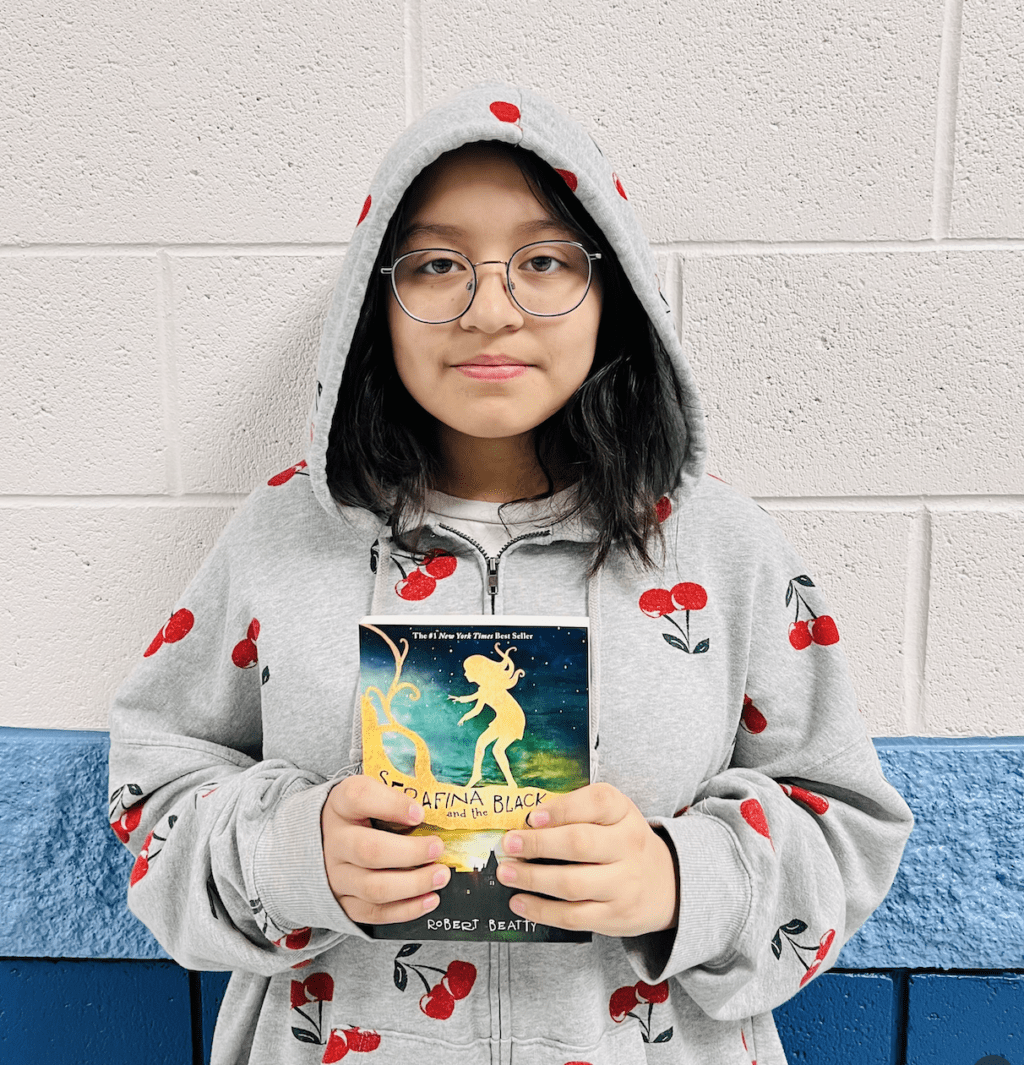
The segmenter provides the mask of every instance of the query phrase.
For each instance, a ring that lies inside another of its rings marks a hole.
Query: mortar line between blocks
[[[904,724],[909,735],[925,735],[927,731],[927,653],[932,543],[932,515],[927,504],[922,502],[909,531],[906,580],[905,589],[903,659],[904,683]]]
[[[158,269],[157,330],[164,423],[166,487],[169,494],[177,498],[183,494],[183,481],[181,465],[180,426],[180,403],[178,388],[174,318],[173,279],[170,258],[165,250],[161,250],[156,257]]]
[[[423,109],[422,33],[420,0],[404,0],[403,17],[403,43],[405,110],[406,125],[410,124],[421,116]]]
[[[942,240],[950,236],[956,141],[956,117],[958,98],[958,82],[961,52],[963,0],[946,0],[943,15],[936,100],[936,125],[931,232],[934,240]]]

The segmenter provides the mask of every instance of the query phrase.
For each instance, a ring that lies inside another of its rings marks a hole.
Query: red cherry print
[[[839,636],[834,619],[827,615],[821,615],[810,622],[810,630],[813,641],[820,645],[832,645],[839,641]]]
[[[290,966],[293,970],[301,968],[311,966],[313,959],[305,959],[307,960],[300,961]]]
[[[129,843],[129,834],[122,824],[120,820],[115,822],[110,822],[110,826],[119,839],[123,843]]]
[[[349,1047],[344,1033],[337,1029],[333,1029],[328,1040],[323,1056],[321,1060],[325,1065],[339,1061],[349,1052]]]
[[[311,936],[311,928],[307,927],[293,931],[285,937],[285,944],[286,948],[294,950],[302,949],[309,944]]]
[[[667,1000],[669,993],[668,981],[663,981],[654,985],[650,985],[642,981],[638,981],[635,988],[638,999],[649,1003],[661,1003]]]
[[[612,1020],[616,1023],[622,1023],[628,1013],[637,1005],[638,1001],[635,986],[624,986],[616,989],[612,994],[609,1001],[609,1012]]]
[[[290,1001],[291,1009],[295,1009],[303,1007],[307,1002],[304,986],[302,981],[292,980],[290,984]]]
[[[511,103],[503,101],[495,101],[490,104],[489,110],[498,120],[509,123],[516,123],[520,120],[521,114],[519,108]]]
[[[148,657],[154,654],[162,645],[164,641],[164,636],[163,629],[161,629],[154,638],[153,640],[144,653],[144,657]]]
[[[672,514],[672,505],[670,499],[666,496],[662,496],[656,504],[655,509],[657,519],[659,523],[663,523]]]
[[[275,475],[268,480],[267,484],[271,486],[279,486],[289,481],[295,474],[298,468],[297,466],[293,466]]]
[[[790,797],[809,807],[815,814],[822,815],[827,812],[829,805],[827,799],[798,786],[781,784],[780,788]]]
[[[758,800],[752,798],[743,801],[740,806],[741,817],[756,831],[771,842],[770,831],[764,811]]]
[[[329,973],[319,972],[310,975],[303,983],[304,990],[311,1001],[333,1001],[334,981]]]
[[[676,811],[673,815],[673,817],[678,817],[683,815],[690,809],[689,805],[685,805]]]
[[[260,624],[257,618],[253,618],[250,623],[247,630],[247,638],[254,642],[258,640],[260,629]]]
[[[376,1031],[361,1029],[357,1026],[343,1030],[350,1049],[355,1052],[368,1052],[378,1049],[382,1037]]]
[[[129,808],[123,815],[122,820],[124,826],[128,832],[134,831],[138,826],[141,820],[142,812],[142,804],[140,803]]]
[[[809,980],[811,980],[820,967],[820,962],[814,962],[802,976],[799,986],[802,988]]]
[[[744,728],[749,732],[753,734],[759,734],[766,728],[767,723],[766,719],[759,709],[755,706],[747,695],[744,695],[744,703],[741,715],[741,721]]]
[[[405,600],[414,601],[422,600],[432,594],[436,586],[436,580],[431,576],[418,569],[412,571],[409,575],[398,582],[395,587],[396,593]]]
[[[182,608],[173,614],[164,628],[164,640],[168,643],[176,643],[190,632],[194,624],[194,616],[190,610]]]
[[[556,171],[563,179],[572,192],[575,192],[578,186],[578,180],[576,175],[571,171],[558,168],[555,168]]]
[[[368,195],[365,200],[356,223],[357,227],[365,219],[370,209],[372,201],[372,196]]]
[[[130,886],[136,885],[148,872],[149,864],[147,858],[140,854],[136,860],[131,871],[130,878]]]
[[[419,1005],[422,1012],[435,1019],[447,1019],[451,1016],[454,1009],[455,999],[441,984],[437,984],[420,998]]]
[[[823,960],[826,956],[831,946],[835,936],[835,930],[829,929],[822,936],[819,942],[819,946],[815,956],[815,961]]]
[[[660,617],[673,612],[675,608],[671,594],[668,590],[660,588],[646,590],[639,598],[639,606],[642,612],[651,617]]]
[[[789,627],[789,641],[794,648],[798,650],[804,649],[812,644],[812,639],[807,622],[802,620],[791,623]]]
[[[472,963],[456,960],[449,963],[445,976],[441,980],[442,985],[447,989],[454,999],[461,1000],[469,994],[474,984],[477,974],[477,969]]]
[[[237,667],[242,669],[249,668],[256,664],[258,657],[257,649],[255,644],[251,639],[245,638],[235,645],[232,651],[232,661]]]
[[[442,579],[451,575],[457,567],[457,559],[441,549],[433,549],[428,554],[423,565],[424,569],[428,575],[436,579]]]
[[[617,174],[613,172],[612,177],[616,190],[624,200],[628,200],[628,197],[620,180]]]
[[[707,602],[707,594],[705,589],[697,583],[684,582],[674,586],[671,590],[672,599],[680,609],[698,611],[704,608]]]

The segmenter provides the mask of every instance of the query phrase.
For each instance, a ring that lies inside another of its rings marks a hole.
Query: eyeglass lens
[[[510,261],[509,270],[513,299],[527,313],[550,316],[568,313],[582,301],[589,287],[591,272],[590,258],[582,248],[567,242],[552,241],[532,244],[520,249]],[[474,293],[474,270],[470,261],[458,252],[442,249],[425,249],[406,254],[396,261],[392,277],[396,293],[404,308],[413,317],[425,322],[440,323],[457,319],[468,309]]]

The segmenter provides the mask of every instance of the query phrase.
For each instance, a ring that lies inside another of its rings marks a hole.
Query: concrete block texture
[[[383,149],[404,127],[403,5],[385,0],[281,6],[233,1],[211,5],[192,0],[168,6],[86,0],[79,4],[8,0],[0,17],[0,136],[7,147],[7,167],[0,191],[0,244],[46,242],[334,241],[348,238]]]
[[[107,728],[109,702],[116,689],[169,616],[173,606],[211,548],[232,510],[228,507],[48,506],[0,508],[0,541],[4,546],[5,565],[0,570],[0,674],[4,678],[0,725],[76,729]]]
[[[706,401],[711,448],[710,468],[748,494],[765,496],[1020,493],[1024,484],[1024,434],[1019,430],[1024,401],[1024,300],[1024,254],[998,251],[943,251],[939,252],[708,257],[685,261],[683,280],[683,338]]]
[[[943,2],[936,0],[911,4],[799,0],[780,6],[733,0],[711,5],[673,0],[636,0],[594,7],[567,0],[489,0],[471,5],[419,0],[424,104],[431,104],[463,84],[494,78],[519,83],[540,91],[582,121],[611,160],[653,240],[766,240],[920,238],[927,236],[931,212],[937,81]]]
[[[1024,600],[1024,511],[1006,512],[975,511],[970,513],[940,512],[932,515],[930,602],[925,679],[925,720],[929,734],[957,736],[1024,733],[1021,686],[1024,675],[1024,632],[1021,605]]]
[[[248,492],[257,484],[304,457],[308,439],[308,415],[315,388],[315,372],[322,323],[328,308],[340,260],[333,256],[170,256],[170,296],[175,322],[173,339],[182,485],[189,492]]]
[[[0,258],[0,350],[3,363],[3,386],[0,390],[0,452],[4,455],[0,483],[2,494],[162,493],[166,488],[163,369],[157,340],[157,275],[155,257],[77,255]]]
[[[958,237],[1024,237],[1024,111],[1019,104],[1024,95],[1024,21],[1019,0],[995,0],[983,4],[965,3],[963,7],[957,97],[955,166],[953,170],[951,235]]]
[[[901,735],[908,731],[904,710],[906,595],[909,541],[914,529],[914,517],[911,513],[827,512],[772,508],[767,508],[808,564],[808,573],[820,588],[835,620],[858,693],[858,704],[869,732],[874,736]]]
[[[1016,973],[965,976],[913,973],[909,979],[908,1009],[905,1065],[1015,1065],[1024,1059],[1024,975]]]

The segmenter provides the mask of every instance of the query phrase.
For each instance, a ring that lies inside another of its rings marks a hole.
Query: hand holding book
[[[370,777],[360,775],[346,778],[332,788],[320,814],[325,867],[332,892],[351,921],[388,924],[415,920],[438,905],[439,897],[433,891],[449,882],[452,870],[442,864],[434,864],[445,848],[437,835],[402,835],[423,821],[424,809],[404,794]],[[375,828],[372,820],[390,824],[391,831]]]
[[[555,897],[541,899],[534,894],[516,894],[509,902],[514,912],[532,921],[566,929],[591,931],[610,936],[633,936],[674,927],[678,920],[678,883],[671,848],[647,822],[631,799],[605,781],[561,795],[551,795],[528,817],[528,829],[508,832],[501,841],[506,856],[498,865],[498,879],[507,886]],[[552,859],[573,864],[541,864],[528,859]]]

